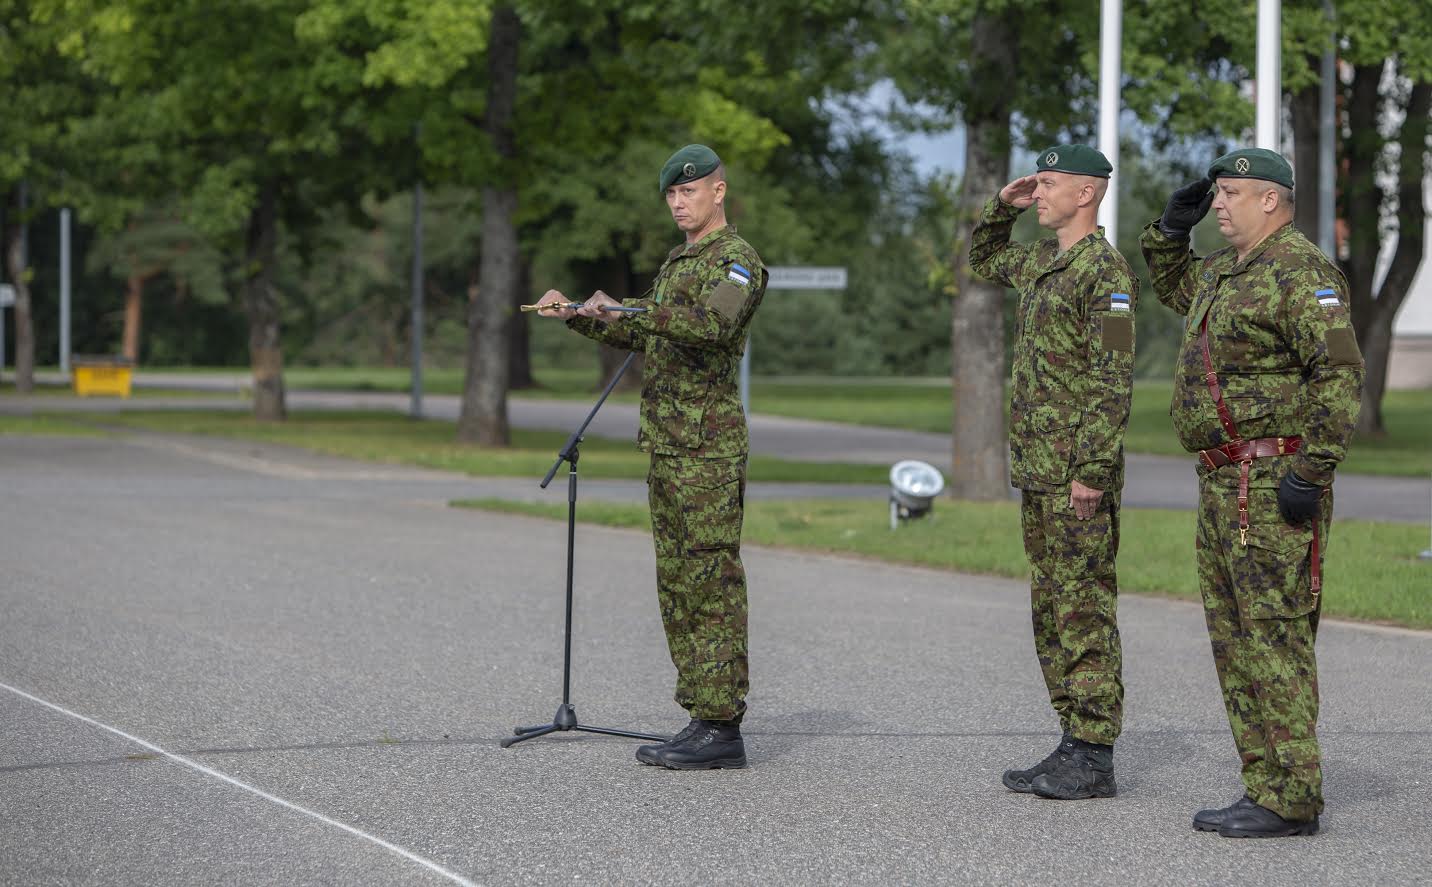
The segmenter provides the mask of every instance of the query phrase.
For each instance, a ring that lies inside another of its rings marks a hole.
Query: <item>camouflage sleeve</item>
[[[605,345],[629,351],[645,352],[645,334],[630,325],[629,318],[623,317],[607,323],[585,317],[574,317],[565,322],[569,328],[587,337]],[[626,304],[631,304],[636,300],[629,300]]]
[[[1307,481],[1323,484],[1331,482],[1335,468],[1344,458],[1359,416],[1364,375],[1364,363],[1350,319],[1347,285],[1340,272],[1329,265],[1311,264],[1293,276],[1282,292],[1283,300],[1279,313],[1283,335],[1305,368],[1306,388],[1302,447],[1294,460],[1294,470]]]
[[[1198,258],[1185,242],[1169,238],[1158,229],[1158,221],[1156,220],[1145,227],[1140,238],[1141,248],[1150,272],[1153,288],[1160,302],[1181,315],[1187,316],[1194,300],[1196,272],[1193,265]]]
[[[1138,280],[1126,272],[1113,272],[1104,275],[1091,291],[1086,324],[1086,340],[1089,346],[1088,396],[1083,409],[1083,418],[1075,439],[1076,462],[1072,477],[1092,489],[1108,491],[1114,486],[1120,463],[1121,448],[1129,417],[1132,392],[1135,332],[1134,315],[1138,293]]]
[[[1003,202],[997,196],[986,202],[979,221],[972,231],[969,258],[971,269],[989,281],[1008,287],[1019,287],[1024,265],[1029,252],[1029,247],[1010,243],[1012,228],[1022,210]]]
[[[736,345],[753,310],[764,291],[768,277],[765,267],[753,257],[737,253],[721,255],[703,273],[703,278],[694,288],[689,302],[660,304],[651,299],[629,300],[623,304],[649,309],[643,314],[632,314],[626,321],[637,334],[654,336],[689,346],[728,350]]]

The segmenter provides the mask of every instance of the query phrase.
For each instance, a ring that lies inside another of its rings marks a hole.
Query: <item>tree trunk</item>
[[[1432,82],[1414,83],[1407,97],[1404,120],[1398,138],[1401,147],[1395,199],[1397,203],[1397,245],[1376,299],[1376,310],[1367,329],[1367,344],[1363,346],[1366,374],[1358,431],[1363,434],[1380,435],[1385,433],[1381,404],[1385,393],[1393,326],[1396,316],[1409,292],[1425,257],[1426,244],[1425,235],[1428,207],[1426,203],[1427,143],[1432,115]]]
[[[1355,67],[1349,104],[1348,177],[1346,189],[1350,255],[1345,267],[1349,283],[1353,325],[1365,360],[1366,376],[1357,431],[1361,436],[1376,437],[1386,434],[1381,407],[1386,388],[1393,324],[1423,261],[1425,250],[1425,189],[1427,140],[1432,109],[1432,82],[1415,83],[1400,103],[1378,94],[1384,69],[1382,63]],[[1384,110],[1395,102],[1406,113],[1397,139],[1401,148],[1395,193],[1386,194],[1376,181],[1376,171],[1386,140],[1375,130]],[[1397,202],[1397,244],[1381,286],[1373,291],[1377,256],[1382,246],[1381,218],[1387,199]]]
[[[251,213],[246,236],[246,275],[242,285],[244,304],[249,324],[249,344],[253,380],[254,418],[264,421],[283,421],[286,417],[286,410],[278,299],[272,281],[276,247],[277,202],[276,185],[270,181],[261,187],[258,204]]]
[[[137,365],[142,322],[142,299],[147,276],[137,270],[129,275],[126,289],[122,341],[122,353],[125,358]]]
[[[495,179],[505,187],[484,187],[482,194],[483,220],[478,294],[470,304],[468,349],[462,409],[458,425],[458,440],[481,445],[505,447],[511,444],[507,410],[509,359],[508,319],[514,311],[520,283],[520,254],[515,217],[518,193],[512,183],[511,161],[517,156],[512,121],[515,103],[520,21],[513,6],[505,4],[493,10],[488,47],[488,94],[483,129],[493,141],[501,165]]]
[[[509,390],[535,388],[530,355],[530,331],[528,315],[517,307],[525,303],[531,294],[531,261],[522,260],[519,269],[519,283],[515,291],[508,329],[509,367]]]
[[[1341,264],[1349,285],[1350,307],[1354,328],[1360,343],[1369,341],[1368,331],[1376,313],[1375,293],[1373,287],[1377,254],[1381,246],[1379,219],[1382,196],[1376,180],[1376,166],[1386,142],[1377,129],[1381,105],[1378,88],[1383,66],[1379,64],[1355,66],[1348,88],[1346,137],[1344,141],[1345,177],[1339,192],[1340,216],[1347,223],[1348,258]]]
[[[1320,182],[1319,156],[1320,136],[1320,84],[1315,82],[1292,94],[1290,103],[1294,143],[1294,174],[1296,193],[1294,225],[1310,240],[1316,243],[1319,235],[1318,190]],[[1314,71],[1320,68],[1320,59],[1314,58],[1308,62]]]
[[[27,394],[34,390],[34,373],[35,342],[25,227],[28,223],[27,191],[24,182],[12,188],[5,218],[5,246],[7,278],[16,291],[13,307],[15,384],[17,392]]]
[[[982,13],[973,24],[972,82],[986,85],[972,97],[966,108],[966,152],[965,173],[961,188],[955,262],[956,294],[953,301],[951,339],[953,408],[951,493],[961,499],[1002,500],[1008,497],[1007,443],[1003,396],[1005,377],[1003,289],[976,277],[968,265],[969,236],[985,201],[998,192],[1007,181],[1010,145],[1010,109],[1006,95],[1007,71],[1017,69],[1013,24],[1000,16]]]

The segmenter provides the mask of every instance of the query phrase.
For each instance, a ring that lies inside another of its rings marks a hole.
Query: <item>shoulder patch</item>
[[[1101,343],[1103,350],[1130,353],[1134,350],[1134,335],[1132,318],[1128,316],[1117,316],[1112,314],[1101,318]]]
[[[739,286],[728,278],[717,285],[708,302],[709,307],[725,318],[731,321],[738,321],[750,295],[744,285]]]
[[[1336,294],[1336,290],[1329,288],[1324,288],[1316,291],[1315,294],[1320,305],[1328,310],[1334,310],[1342,305]]]
[[[1129,294],[1123,293],[1110,293],[1110,310],[1118,312],[1127,312],[1131,310],[1131,302]]]
[[[752,275],[750,270],[738,263],[734,262],[728,266],[726,279],[742,287],[748,286],[751,280]]]

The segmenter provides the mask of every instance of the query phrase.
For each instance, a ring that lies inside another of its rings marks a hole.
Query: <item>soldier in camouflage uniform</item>
[[[1053,707],[1064,734],[1050,756],[1027,770],[1007,770],[1002,780],[1009,789],[1062,800],[1114,796],[1113,745],[1121,730],[1123,693],[1115,563],[1119,539],[1119,513],[1123,474],[1123,442],[1131,400],[1137,279],[1095,220],[1113,168],[1101,153],[1084,145],[1060,145],[1040,153],[1036,174],[1012,182],[987,203],[971,238],[970,265],[981,277],[1018,290],[1009,441],[1012,485],[1021,490],[1024,545],[1032,570],[1031,598],[1035,648]],[[1024,247],[1008,242],[1018,214],[1036,204],[1040,224],[1058,235]]]
[[[669,742],[639,747],[637,760],[674,769],[744,768],[746,760],[740,729],[749,683],[747,648],[747,589],[740,551],[749,434],[737,386],[737,371],[745,346],[746,330],[763,297],[768,275],[758,255],[725,220],[725,169],[712,149],[694,144],[675,153],[661,169],[660,185],[676,224],[686,234],[686,243],[670,252],[648,293],[624,304],[646,312],[619,314],[601,309],[620,304],[599,290],[577,311],[550,308],[542,314],[568,318],[569,327],[602,343],[645,354],[645,384],[642,392],[638,446],[650,453],[649,502],[656,553],[658,601],[677,678],[675,701],[690,713],[690,723]],[[551,290],[538,304],[566,302],[562,294]]]
[[[1175,430],[1187,451],[1199,453],[1200,496],[1196,556],[1208,632],[1233,737],[1241,759],[1245,796],[1228,808],[1199,811],[1193,828],[1235,838],[1314,834],[1323,805],[1316,724],[1319,704],[1314,646],[1320,610],[1321,570],[1332,513],[1331,479],[1345,454],[1359,413],[1364,364],[1350,323],[1346,282],[1336,267],[1293,226],[1293,169],[1279,154],[1263,149],[1243,149],[1217,159],[1204,178],[1173,193],[1162,217],[1143,231],[1142,244],[1159,300],[1187,318],[1171,406]],[[1229,246],[1200,259],[1189,249],[1189,231],[1212,205]]]

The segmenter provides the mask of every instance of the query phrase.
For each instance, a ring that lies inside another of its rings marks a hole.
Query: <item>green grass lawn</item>
[[[930,517],[890,531],[884,503],[846,500],[773,501],[754,500],[747,503],[743,540],[749,543],[847,555],[988,575],[1023,577],[1029,575],[1022,548],[1018,504],[939,501]],[[1426,529],[1420,526],[1340,519],[1333,525],[1326,564],[1323,609],[1325,615],[1432,629],[1432,564],[1416,558],[1427,543]],[[1124,509],[1118,577],[1123,591],[1198,599],[1193,547],[1194,513],[1148,509]],[[579,508],[579,520],[613,526],[650,530],[646,506],[588,502]],[[484,499],[453,503],[463,506],[565,520],[566,506]]]
[[[96,426],[85,416],[72,416],[49,414],[33,416],[18,416],[0,415],[0,434],[44,436],[105,436],[111,433],[104,429]]]
[[[91,422],[179,434],[215,435],[296,446],[330,455],[374,461],[415,465],[482,476],[544,476],[568,438],[568,433],[514,430],[511,449],[477,447],[456,442],[455,422],[413,419],[392,413],[315,411],[294,413],[283,423],[258,422],[245,412],[187,411],[135,411],[91,417]],[[888,467],[797,462],[758,456],[749,461],[749,480],[759,482],[888,483]],[[645,479],[650,459],[631,442],[591,437],[581,445],[580,470],[584,478]]]

